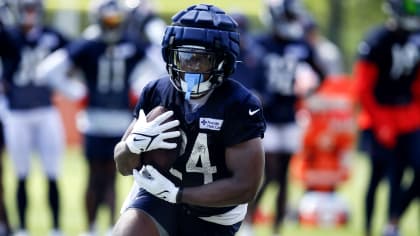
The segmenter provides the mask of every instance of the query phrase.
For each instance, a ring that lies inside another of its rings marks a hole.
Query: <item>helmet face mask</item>
[[[186,98],[189,99],[190,97],[195,98],[200,97],[219,85],[222,81],[223,69],[223,55],[211,50],[207,50],[205,47],[190,45],[173,48],[170,51],[170,55],[168,65],[172,73],[171,80],[176,89],[186,93]]]
[[[110,10],[112,11],[107,10],[109,11],[104,11],[104,12],[100,20],[100,23],[103,28],[106,29],[112,30],[117,28],[121,25],[123,20],[123,15],[120,13],[122,12],[115,11]]]

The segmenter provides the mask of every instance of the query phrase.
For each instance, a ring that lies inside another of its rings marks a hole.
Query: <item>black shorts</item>
[[[420,130],[415,130],[409,133],[400,135],[401,136],[396,137],[396,145],[394,149],[389,149],[385,147],[376,139],[374,134],[372,130],[366,130],[362,132],[360,139],[362,150],[366,152],[373,163],[378,162],[385,162],[389,164],[393,170],[397,162],[400,162],[396,165],[404,166],[408,164],[416,170],[420,170]]]
[[[134,200],[128,208],[134,208],[142,210],[154,218],[166,231],[171,236],[198,236],[196,235],[205,236],[234,236],[241,224],[240,222],[233,225],[226,226],[205,221],[192,215],[191,214],[186,207],[181,204],[172,204],[155,197],[146,191],[141,189]]]

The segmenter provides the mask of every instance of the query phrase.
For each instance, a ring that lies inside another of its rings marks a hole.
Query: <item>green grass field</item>
[[[66,236],[76,236],[85,230],[86,225],[85,221],[83,197],[86,181],[86,164],[78,148],[68,149],[63,165],[62,174],[59,184],[61,189],[62,220],[61,224]],[[351,180],[341,187],[340,192],[347,200],[351,207],[351,221],[347,227],[339,229],[313,229],[303,228],[294,222],[286,221],[283,236],[362,236],[363,215],[363,200],[368,172],[368,167],[364,157],[358,156],[354,160],[353,174]],[[51,224],[47,203],[46,182],[37,158],[33,157],[32,171],[29,177],[28,190],[30,195],[29,200],[29,206],[28,223],[31,236],[46,236]],[[13,174],[10,161],[5,157],[5,182],[6,204],[12,225],[17,226],[17,215],[15,199],[16,180]],[[411,206],[403,220],[402,229],[405,236],[419,236],[419,227],[420,207],[418,202]],[[385,220],[387,186],[381,185],[377,198],[374,227],[378,236]],[[261,205],[263,211],[270,213],[273,208],[275,194],[277,187],[272,184],[263,197]],[[118,207],[121,206],[123,200],[131,185],[132,178],[118,176]],[[291,188],[289,193],[290,199],[289,206],[296,206],[298,200],[302,193],[299,183],[291,181]],[[101,209],[98,221],[98,228],[102,233],[108,228],[109,216],[105,209]],[[270,229],[269,224],[257,225],[258,236],[270,235]]]

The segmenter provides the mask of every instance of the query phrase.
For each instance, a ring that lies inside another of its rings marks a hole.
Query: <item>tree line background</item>
[[[375,25],[382,23],[387,17],[383,10],[383,4],[385,0],[301,0],[309,11],[314,17],[318,23],[321,30],[328,38],[339,46],[343,53],[346,65],[347,72],[351,72],[352,65],[356,55],[357,45],[369,29]],[[170,18],[174,13],[191,5],[201,3],[206,3],[213,4],[220,7],[228,12],[233,11],[242,11],[249,16],[253,31],[259,31],[264,30],[261,21],[261,13],[264,7],[263,0],[253,0],[249,1],[235,0],[226,1],[222,0],[205,1],[189,0],[176,1],[172,0],[148,0],[155,4],[157,12],[167,23],[170,23]],[[45,0],[48,11],[47,18],[51,23],[57,23],[57,15],[64,19],[67,14],[78,15],[79,31],[83,29],[89,22],[89,9],[90,1],[82,0],[75,0],[71,1],[63,0]],[[68,26],[63,30],[69,30],[69,23],[68,19],[63,25]]]

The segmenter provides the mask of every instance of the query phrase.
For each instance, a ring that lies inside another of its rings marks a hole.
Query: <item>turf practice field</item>
[[[66,236],[76,236],[86,229],[83,198],[86,181],[86,164],[79,148],[70,148],[67,153],[63,163],[62,174],[59,184],[61,191],[62,220],[61,225]],[[310,229],[301,227],[293,221],[286,221],[285,225],[284,236],[362,236],[363,214],[363,200],[368,170],[364,156],[359,155],[354,160],[352,179],[340,188],[341,195],[350,203],[352,213],[349,225],[341,229]],[[29,177],[28,187],[29,197],[29,206],[28,223],[31,236],[46,236],[51,225],[47,202],[46,181],[42,173],[38,158],[34,157],[32,171]],[[5,157],[5,182],[6,204],[12,225],[17,226],[17,215],[15,199],[16,180],[13,174],[10,161]],[[418,202],[412,205],[404,218],[402,225],[404,236],[418,236],[420,231],[420,206]],[[376,234],[378,236],[383,224],[386,207],[385,201],[387,190],[386,185],[382,185],[379,190],[377,200],[376,217],[374,222]],[[132,178],[119,176],[117,204],[119,208],[132,183]],[[272,185],[264,196],[261,206],[262,211],[270,215],[273,208],[274,196],[277,187]],[[294,207],[302,193],[300,184],[292,180],[290,192],[290,207]],[[107,210],[101,209],[99,216],[98,228],[101,232],[105,232],[109,218]],[[258,236],[270,236],[269,222],[257,225]]]

